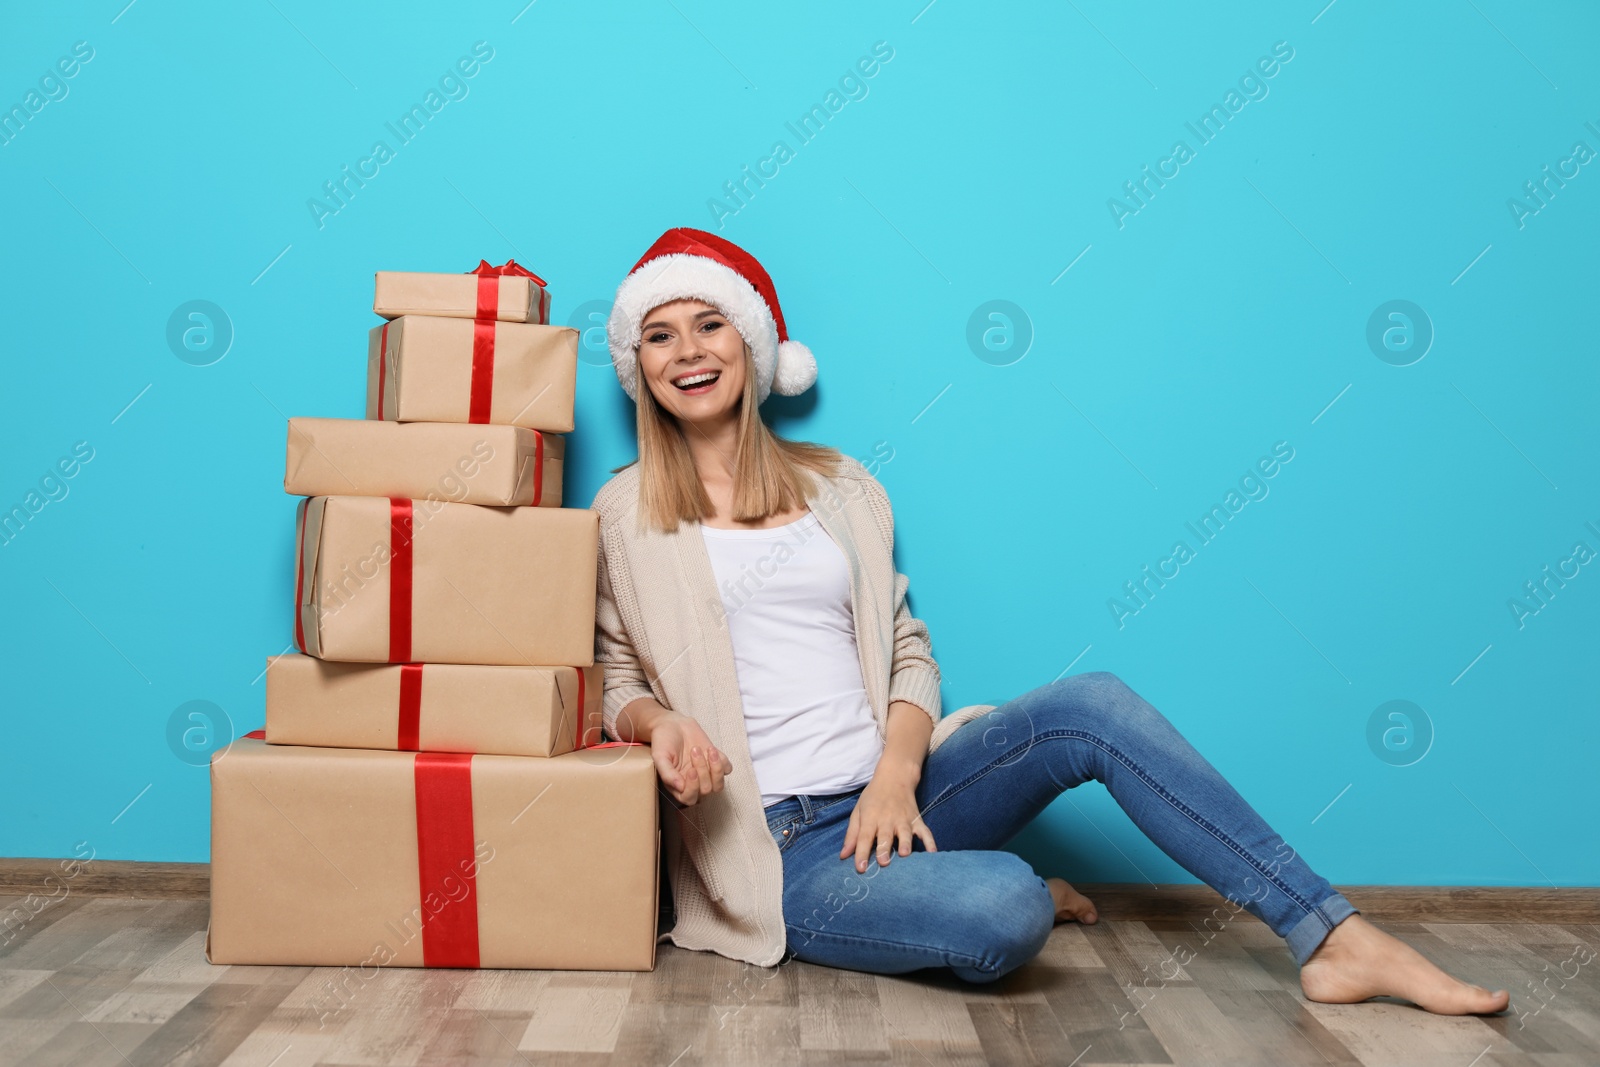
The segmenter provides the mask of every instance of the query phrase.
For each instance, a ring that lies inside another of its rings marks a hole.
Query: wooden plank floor
[[[1345,1006],[1312,1005],[1300,997],[1293,960],[1262,923],[1241,917],[1213,935],[1187,921],[1105,921],[1093,927],[1060,924],[1040,957],[991,986],[971,986],[940,970],[891,978],[791,962],[766,970],[662,943],[653,973],[377,969],[368,976],[326,968],[211,966],[202,956],[208,905],[202,900],[66,896],[0,938],[0,1065],[423,1065],[428,1064],[655,1065],[960,1064],[1197,1064],[1577,1067],[1600,1062],[1600,960],[1576,964],[1600,951],[1600,927],[1585,924],[1380,922],[1438,962],[1493,988],[1512,989],[1513,1011],[1497,1018],[1440,1018],[1397,1001]],[[1182,968],[1166,960],[1180,944],[1193,956]]]

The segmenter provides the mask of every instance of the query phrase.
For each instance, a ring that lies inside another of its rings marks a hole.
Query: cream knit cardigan
[[[673,534],[641,527],[637,463],[616,474],[599,490],[591,507],[601,515],[595,659],[604,669],[603,723],[607,735],[616,737],[617,713],[631,701],[651,695],[667,708],[693,716],[733,765],[722,790],[684,808],[664,792],[663,848],[677,914],[677,924],[657,938],[687,949],[706,950],[763,967],[778,963],[787,943],[782,905],[783,873],[780,852],[767,827],[750,755],[729,630],[703,538],[696,523],[682,522]],[[939,669],[932,656],[927,627],[906,606],[907,578],[893,569],[893,517],[886,491],[860,462],[846,456],[837,475],[817,478],[818,489],[807,504],[848,560],[855,628],[864,684],[881,736],[885,736],[889,703],[902,699],[928,712],[935,724],[928,751],[936,749],[955,728],[995,707],[973,704],[941,718]]]

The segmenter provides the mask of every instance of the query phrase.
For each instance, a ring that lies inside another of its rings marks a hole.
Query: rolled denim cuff
[[[1304,965],[1336,925],[1359,911],[1341,894],[1336,892],[1307,913],[1288,933],[1285,938],[1289,949],[1298,965]]]

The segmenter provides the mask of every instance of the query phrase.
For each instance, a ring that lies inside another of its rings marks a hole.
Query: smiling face
[[[734,411],[744,391],[749,356],[743,338],[721,312],[701,300],[681,299],[661,305],[644,316],[638,353],[638,373],[663,408],[684,422],[695,423],[718,421]]]

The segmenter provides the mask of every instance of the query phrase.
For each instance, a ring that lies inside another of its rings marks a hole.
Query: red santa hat
[[[607,325],[607,337],[618,379],[630,398],[636,399],[637,357],[643,319],[653,309],[673,300],[694,298],[714,306],[725,315],[751,349],[756,372],[757,403],[763,402],[772,391],[789,396],[801,394],[815,382],[818,368],[808,347],[789,339],[773,282],[757,260],[742,248],[714,234],[691,228],[672,228],[659,237],[619,286]]]

